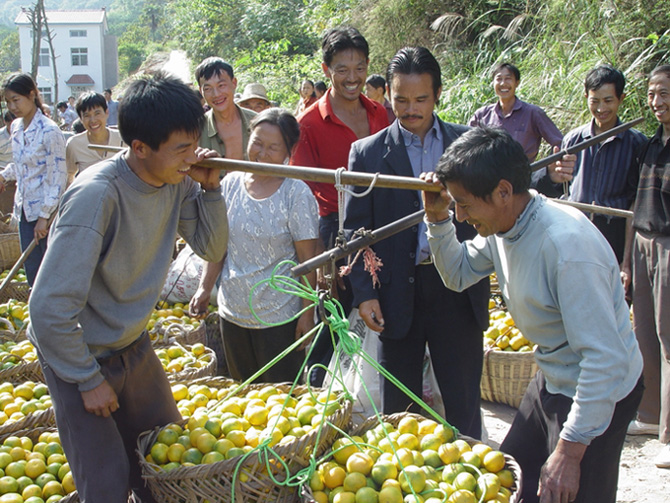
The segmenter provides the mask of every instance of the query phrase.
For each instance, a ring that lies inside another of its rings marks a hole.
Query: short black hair
[[[438,179],[444,184],[451,182],[460,183],[465,189],[476,197],[482,199],[489,199],[493,191],[503,178],[512,184],[514,194],[526,192],[530,188],[531,174],[530,163],[521,145],[504,129],[480,128],[472,128],[455,140],[447,149],[437,165],[436,172]]]
[[[180,131],[198,137],[204,124],[204,112],[199,99],[194,90],[177,78],[163,72],[159,72],[152,76],[143,76],[136,79],[129,85],[119,106],[118,115],[118,126],[123,142],[130,146],[134,140],[139,140],[146,144],[154,151],[159,149],[160,145],[167,141],[173,132]]]
[[[75,110],[80,118],[84,112],[91,110],[96,107],[101,107],[103,111],[107,111],[107,103],[105,98],[103,95],[93,91],[89,91],[79,96],[75,106]]]
[[[665,64],[667,65],[662,65],[658,66],[652,70],[649,77],[650,79],[655,76],[662,73],[666,75],[667,78],[670,78],[670,65]]]
[[[386,82],[386,81],[383,76],[377,74],[373,74],[367,78],[366,83],[370,85],[376,89],[383,89],[385,92]]]
[[[386,81],[390,91],[392,84],[392,79],[395,74],[403,74],[407,75],[414,74],[428,74],[431,76],[435,98],[437,99],[439,91],[442,85],[440,65],[430,51],[424,47],[404,47],[397,52],[388,64]]]
[[[109,93],[110,95],[112,94],[112,90],[109,88],[105,88],[107,89],[104,89],[103,93]]]
[[[503,62],[496,66],[493,70],[491,74],[492,78],[498,73],[505,69],[509,70],[514,76],[517,81],[521,81],[521,75],[519,70],[516,66],[511,63],[507,62]]]
[[[349,49],[357,50],[364,54],[366,61],[369,57],[369,47],[367,41],[357,29],[350,26],[345,26],[328,30],[323,36],[322,45],[322,53],[323,61],[328,67],[332,62],[335,53]]]
[[[81,120],[79,118],[74,121],[73,122],[71,126],[72,131],[76,134],[82,133],[82,132],[86,131],[86,130]]]
[[[290,155],[300,139],[300,127],[295,117],[288,111],[278,108],[270,108],[262,111],[253,118],[250,123],[250,130],[253,131],[260,123],[269,123],[279,128],[281,134],[290,157]]]
[[[618,99],[623,95],[625,84],[625,77],[621,71],[607,64],[603,64],[591,69],[587,74],[585,80],[585,92],[587,95],[590,90],[596,91],[606,84],[613,84],[615,88],[615,93]]]
[[[316,81],[314,84],[315,91],[320,91],[318,92],[324,93],[327,91],[327,87],[325,83],[326,82],[319,80],[321,81]]]
[[[196,68],[195,73],[195,77],[198,85],[201,85],[201,79],[208,80],[215,75],[219,75],[223,72],[227,73],[232,81],[234,77],[234,72],[232,66],[220,57],[208,57],[201,62]]]
[[[56,108],[58,109],[62,108],[66,108],[68,107],[68,103],[65,101],[61,101],[57,103]]]

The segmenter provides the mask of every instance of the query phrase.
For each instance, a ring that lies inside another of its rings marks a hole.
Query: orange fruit
[[[483,461],[483,465],[486,470],[493,473],[496,473],[503,469],[505,465],[505,461],[504,454],[499,451],[491,451],[484,455]]]
[[[343,468],[339,466],[335,466],[328,469],[323,473],[324,484],[327,488],[332,489],[342,485],[344,481],[346,476],[346,472]]]
[[[31,459],[26,463],[25,470],[25,475],[29,478],[34,479],[43,473],[47,472],[47,467],[45,462],[40,459]]]
[[[348,472],[357,472],[362,474],[366,477],[371,472],[374,462],[372,458],[367,454],[362,452],[356,452],[348,457],[346,464],[346,468]]]
[[[378,498],[378,503],[403,503],[403,496],[402,492],[399,488],[388,486],[383,488],[379,491]]]
[[[357,472],[351,472],[346,475],[344,480],[342,484],[344,491],[355,493],[360,489],[367,486],[367,480],[365,475],[361,473]]]

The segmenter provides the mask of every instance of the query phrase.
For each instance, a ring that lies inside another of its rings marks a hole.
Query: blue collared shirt
[[[433,112],[433,125],[426,134],[423,143],[418,135],[412,133],[406,129],[399,123],[401,133],[411,165],[414,176],[418,178],[422,172],[431,172],[435,170],[439,160],[444,152],[444,147],[443,136],[437,116]],[[418,243],[416,257],[417,264],[430,257],[430,250],[427,238],[425,224],[421,222],[418,229]],[[422,205],[422,201],[419,194],[420,205]]]
[[[627,183],[632,162],[639,148],[647,139],[644,134],[634,129],[629,129],[605,140],[606,141],[577,153],[577,158],[574,177],[571,183],[569,200],[579,202],[621,209],[629,209],[632,200],[629,193]],[[562,144],[563,149],[587,140],[595,136],[595,122],[593,120],[587,124],[571,131],[566,135]],[[617,119],[617,126],[621,122]]]

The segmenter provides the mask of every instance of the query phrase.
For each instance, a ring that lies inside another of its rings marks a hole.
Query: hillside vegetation
[[[477,107],[494,100],[490,76],[490,69],[502,60],[514,62],[522,71],[521,98],[543,106],[564,132],[588,119],[583,94],[583,79],[587,70],[599,63],[609,63],[622,69],[628,78],[626,105],[622,113],[624,121],[646,113],[646,75],[657,63],[670,61],[670,10],[665,3],[652,0],[548,0],[143,0],[115,0],[107,4],[111,32],[119,36],[121,78],[135,72],[152,53],[184,48],[195,65],[205,56],[218,55],[228,60],[235,66],[241,90],[245,84],[256,81],[265,84],[272,99],[289,108],[298,100],[297,89],[302,78],[320,79],[320,37],[325,29],[344,23],[352,24],[363,32],[371,47],[370,73],[384,73],[387,60],[403,45],[423,45],[432,49],[442,64],[444,89],[440,105],[440,115],[451,121],[465,123]],[[105,3],[97,0],[47,1],[48,8],[93,8]],[[642,129],[650,134],[656,126],[651,116]],[[6,44],[0,43],[0,65],[7,58]],[[4,6],[16,4],[18,0],[9,0]]]

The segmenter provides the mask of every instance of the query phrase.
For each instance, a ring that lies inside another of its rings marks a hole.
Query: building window
[[[38,87],[38,90],[44,103],[51,104],[53,100],[52,99],[52,88],[50,87]]]
[[[78,37],[86,37],[87,35],[87,30],[70,30],[70,36],[71,38]]]
[[[50,64],[49,58],[50,60],[49,48],[40,48],[40,52],[39,57],[38,66],[43,67],[48,67]]]
[[[71,54],[72,66],[88,66],[88,48],[71,48]]]

